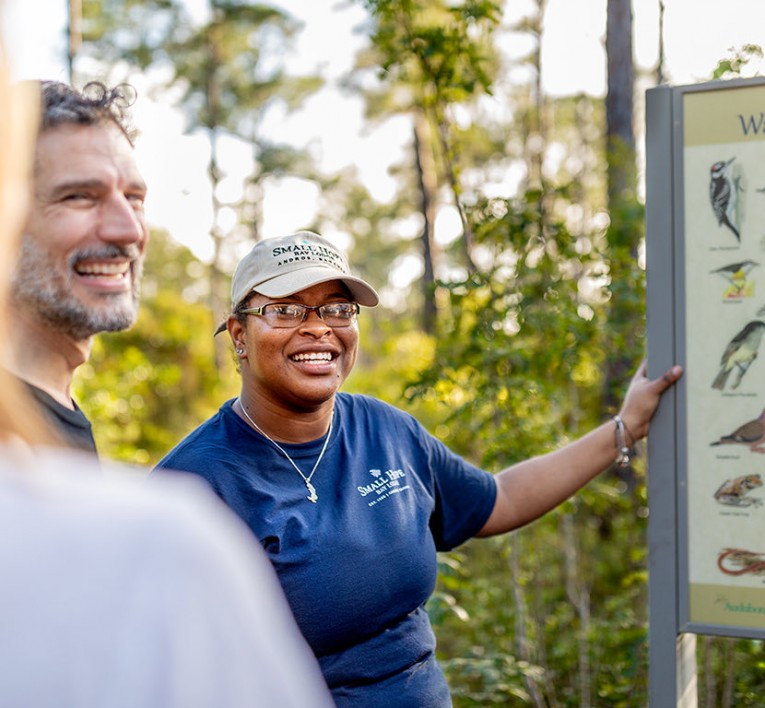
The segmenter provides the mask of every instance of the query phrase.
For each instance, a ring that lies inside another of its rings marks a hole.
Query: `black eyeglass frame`
[[[290,328],[300,326],[307,319],[309,312],[315,311],[321,320],[330,327],[335,328],[341,328],[348,327],[354,324],[360,311],[360,305],[355,302],[339,302],[337,303],[328,303],[318,306],[308,306],[301,303],[270,303],[257,307],[248,307],[237,310],[236,314],[249,315],[253,315],[264,317],[270,326],[277,328]],[[302,319],[291,324],[281,325],[275,324],[267,318],[267,309],[273,307],[293,307],[303,311]],[[331,324],[326,319],[326,308],[331,308],[336,307],[340,305],[344,306],[349,305],[353,306],[349,319],[341,324]]]

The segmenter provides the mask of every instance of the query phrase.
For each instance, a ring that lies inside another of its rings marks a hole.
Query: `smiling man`
[[[20,258],[12,278],[10,371],[27,383],[68,445],[96,452],[91,425],[70,394],[74,371],[89,358],[95,333],[127,329],[136,320],[143,258],[148,236],[143,207],[147,189],[134,160],[131,132],[126,122],[126,109],[130,102],[122,87],[111,89],[97,83],[88,84],[81,92],[58,82],[41,83],[41,117],[32,178],[32,197],[25,227]]]

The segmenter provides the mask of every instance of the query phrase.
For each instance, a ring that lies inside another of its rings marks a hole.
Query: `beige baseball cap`
[[[232,310],[251,293],[256,292],[269,297],[284,297],[321,283],[339,279],[348,287],[354,300],[363,306],[374,307],[380,302],[377,292],[362,279],[352,275],[346,256],[326,239],[310,231],[301,231],[291,235],[261,240],[240,261],[233,275],[231,286]],[[222,325],[215,334],[226,328]]]

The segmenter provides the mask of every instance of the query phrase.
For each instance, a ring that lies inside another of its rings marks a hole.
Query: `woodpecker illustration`
[[[729,160],[715,162],[710,169],[710,196],[711,204],[719,225],[726,225],[740,242],[740,233],[737,222],[737,201],[738,193],[741,189],[738,178],[733,176],[731,166],[736,157]]]
[[[712,385],[714,389],[723,390],[731,371],[736,369],[738,375],[731,388],[737,388],[740,384],[749,367],[757,356],[759,347],[765,330],[765,322],[754,320],[748,323],[728,344],[721,358],[720,369]]]

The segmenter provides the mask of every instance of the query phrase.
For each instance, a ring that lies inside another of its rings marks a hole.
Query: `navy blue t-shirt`
[[[179,443],[158,465],[158,469],[187,471],[203,476],[218,494],[250,527],[271,559],[302,632],[318,658],[326,680],[339,706],[440,708],[451,705],[446,682],[434,658],[435,640],[424,606],[435,586],[437,567],[436,551],[452,549],[476,534],[485,524],[494,506],[496,489],[493,477],[454,454],[409,415],[372,397],[339,393],[336,398],[333,426],[326,451],[311,481],[318,495],[317,503],[309,502],[306,484],[281,452],[237,415],[230,400],[212,417]],[[283,447],[306,475],[312,470],[326,439]]]

